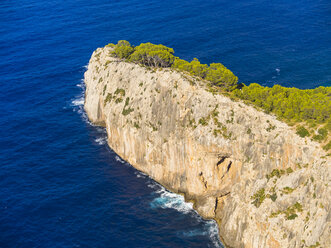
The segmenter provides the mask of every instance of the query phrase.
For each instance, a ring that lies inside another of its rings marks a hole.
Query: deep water
[[[220,247],[215,222],[202,220],[182,198],[167,191],[120,159],[107,147],[105,130],[89,124],[82,108],[84,87],[82,81],[86,65],[93,50],[110,42],[125,38],[134,44],[145,42],[161,43],[174,48],[178,56],[188,60],[197,57],[204,63],[222,62],[246,83],[256,82],[266,85],[279,84],[304,88],[331,85],[331,6],[329,0],[264,1],[260,0],[218,1],[151,1],[130,1],[80,0],[71,1],[11,0],[0,2],[0,217],[0,247],[48,247]]]

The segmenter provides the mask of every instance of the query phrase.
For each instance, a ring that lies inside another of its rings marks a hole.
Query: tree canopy
[[[303,90],[296,88],[288,88],[278,85],[274,85],[272,88],[268,87],[264,87],[258,84],[254,83],[248,86],[244,86],[241,90],[237,89],[234,92],[235,95],[242,99],[250,101],[255,105],[262,108],[267,112],[273,112],[279,116],[289,120],[301,121],[314,120],[320,123],[326,122],[331,116],[331,87],[320,87],[313,89]]]
[[[120,40],[116,45],[111,43],[107,46],[113,47],[112,56],[148,66],[159,67],[171,67],[179,70],[188,72],[193,75],[200,77],[209,81],[214,85],[228,91],[231,91],[237,88],[238,78],[233,73],[220,63],[213,63],[209,66],[206,64],[202,64],[196,57],[190,62],[186,61],[174,56],[174,50],[161,44],[157,45],[150,43],[142,43],[138,46],[134,47],[128,41]]]
[[[190,62],[180,59],[177,56],[172,67],[184,71],[186,71],[196,76],[200,77],[209,81],[214,85],[226,90],[231,91],[237,88],[238,82],[238,78],[229,70],[221,63],[213,63],[209,66],[206,64],[201,64],[198,59],[195,58]]]
[[[121,40],[116,44],[109,44],[113,49],[111,54],[115,57],[147,66],[158,67],[170,67],[181,71],[185,71],[193,75],[206,80],[212,85],[223,91],[228,91],[232,97],[239,98],[249,102],[256,106],[261,108],[268,113],[272,112],[281,118],[288,122],[303,123],[307,126],[309,124],[310,128],[320,127],[306,132],[315,140],[321,142],[330,142],[323,147],[326,149],[331,149],[331,142],[328,138],[328,135],[331,131],[331,87],[319,87],[315,89],[302,90],[297,88],[288,88],[277,85],[271,87],[264,87],[254,82],[248,86],[241,84],[241,90],[238,86],[238,78],[228,69],[221,63],[202,64],[199,60],[195,58],[190,62],[174,56],[174,49],[161,45],[157,45],[150,43],[143,43],[135,47],[131,45],[128,41]],[[298,132],[302,134],[303,126]]]
[[[249,102],[263,109],[268,113],[272,112],[277,116],[282,118],[289,123],[303,123],[309,129],[313,129],[308,132],[308,130],[302,126],[298,127],[297,132],[301,137],[310,136],[314,140],[320,142],[328,141],[329,139],[328,133],[331,133],[331,87],[323,87],[321,86],[317,88],[304,90],[296,88],[287,88],[279,85],[275,85],[272,87],[264,87],[255,83],[253,83],[248,86],[244,85],[243,89],[237,89],[233,91],[233,95]],[[329,143],[323,147],[326,150],[331,150],[330,140]]]
[[[135,50],[129,58],[130,61],[137,62],[145,65],[159,67],[169,67],[173,64],[174,60],[174,50],[163,45],[157,45],[150,43],[143,43],[136,47],[135,46]]]
[[[114,48],[113,52],[112,50],[112,55],[119,58],[123,59],[127,59],[134,51],[134,49],[128,41],[124,40],[120,40],[116,45],[112,44],[112,43],[108,45]]]

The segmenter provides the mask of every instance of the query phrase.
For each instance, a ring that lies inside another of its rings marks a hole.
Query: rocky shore
[[[194,202],[194,208],[205,218],[211,218],[217,221],[221,238],[226,247],[331,247],[331,158],[327,156],[318,143],[299,137],[291,127],[271,116],[241,102],[236,102],[225,96],[209,92],[204,83],[189,75],[169,68],[163,69],[148,68],[119,60],[110,56],[110,47],[96,49],[91,58],[85,76],[86,91],[85,100],[85,109],[91,122],[106,127],[109,145],[116,153],[133,166],[174,192],[183,194],[186,200]]]

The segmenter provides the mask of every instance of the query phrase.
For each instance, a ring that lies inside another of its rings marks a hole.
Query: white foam
[[[85,111],[84,110],[84,104],[85,98],[84,94],[85,90],[85,86],[84,79],[81,79],[80,83],[79,83],[75,85],[81,89],[81,93],[72,100],[71,101],[70,107],[72,108],[74,112],[76,112],[81,115],[82,120],[92,126],[96,126],[94,124],[90,122]]]
[[[135,174],[137,178],[144,178],[148,177],[145,173],[138,171],[136,171]]]
[[[159,187],[161,188],[155,192],[160,195],[158,196],[160,197],[155,198],[150,204],[152,208],[164,208],[162,209],[170,208],[174,209],[178,211],[186,214],[193,211],[193,205],[194,204],[185,202],[184,197],[180,195],[168,191],[163,187]]]
[[[99,144],[99,145],[103,145],[106,144],[107,138],[108,137],[100,137],[96,139],[95,142]]]
[[[212,241],[216,248],[217,247],[221,247],[223,248],[223,246],[220,241],[219,236],[219,230],[216,221],[212,220],[209,220],[207,224],[208,232],[208,234]]]
[[[186,237],[205,236],[211,237],[210,238],[214,246],[212,247],[219,247],[223,248],[223,246],[220,241],[219,237],[219,233],[218,228],[216,221],[212,220],[203,220],[199,215],[199,221],[203,222],[203,226],[202,227],[198,229],[194,229],[186,231],[183,231],[179,232],[179,236]]]
[[[71,107],[73,107],[73,111],[78,113],[80,115],[84,122],[85,122],[92,126],[96,126],[94,124],[90,122],[85,111],[84,110],[84,96],[80,95],[82,96],[77,97],[71,101]]]
[[[203,220],[197,213],[193,208],[193,204],[185,202],[184,197],[182,196],[168,191],[163,187],[159,184],[151,180],[147,186],[155,190],[155,194],[159,194],[159,197],[155,198],[150,204],[152,208],[164,208],[162,209],[170,208],[174,209],[185,214],[191,213],[202,221]],[[219,238],[218,229],[216,222],[211,220],[207,222],[207,231],[199,230],[192,230],[187,233],[183,233],[184,236],[209,235],[216,248],[217,247],[223,247],[220,242]],[[96,126],[89,121],[86,113],[83,108],[84,104],[84,96],[85,86],[83,78],[80,83],[76,85],[78,87],[82,89],[82,93],[74,99],[72,101],[73,111],[78,112],[81,116],[83,120],[91,126]],[[107,136],[103,136],[95,139],[95,141],[100,145],[104,145],[107,141]],[[141,177],[145,178],[149,176],[139,171],[137,171],[136,175],[139,179]],[[123,164],[126,162],[116,155],[115,160]],[[106,133],[104,128],[97,131],[105,134]],[[83,67],[87,69],[88,65],[86,65]]]
[[[126,162],[120,158],[120,157],[116,155],[115,158],[115,160],[123,164]]]
[[[152,183],[147,184],[148,187],[155,190],[156,192],[163,186],[161,186],[158,184],[152,181]]]
[[[106,135],[107,133],[106,134],[106,129],[103,127],[98,126],[97,125],[96,130],[98,133]]]
[[[76,84],[76,86],[84,90],[85,90],[85,83],[83,78],[82,80],[81,78],[80,83]]]
[[[193,208],[193,204],[191,203],[185,202],[184,197],[180,195],[167,191],[164,187],[157,183],[152,180],[147,186],[155,190],[155,193],[160,195],[154,199],[150,204],[151,208],[160,208],[164,209],[171,208],[185,214],[190,214],[200,222],[204,222],[204,227],[201,229],[195,229],[183,232],[180,234],[186,237],[201,236],[209,236],[215,247],[223,247],[220,241],[219,236],[219,232],[218,227],[216,221],[212,220],[204,220]]]
[[[72,101],[73,106],[83,106],[84,104],[84,97],[80,97],[75,99]]]

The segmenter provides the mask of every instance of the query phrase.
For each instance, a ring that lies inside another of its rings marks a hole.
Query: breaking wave
[[[153,209],[159,208],[164,209],[173,209],[184,214],[190,214],[200,222],[204,224],[202,228],[183,231],[178,232],[178,237],[183,238],[198,236],[208,236],[212,241],[215,247],[223,247],[219,239],[217,223],[212,220],[207,221],[202,219],[198,214],[193,208],[193,204],[185,201],[184,197],[181,195],[173,193],[168,191],[162,186],[153,180],[149,178],[149,176],[142,172],[136,170],[135,175],[139,178],[143,178],[148,180],[147,186],[153,189],[153,194],[158,195],[150,203],[150,207]],[[80,94],[74,98],[71,102],[71,106],[73,109],[73,111],[79,113],[83,120],[90,125],[94,126],[94,124],[89,121],[86,113],[84,110],[84,97],[85,85],[82,79],[81,82],[75,86],[79,87],[82,90]],[[99,134],[101,134],[101,137],[96,137],[95,142],[100,145],[103,145],[107,143],[107,135],[105,129],[100,127],[96,127]],[[115,155],[115,160],[123,165],[128,163],[117,155]],[[83,66],[86,68],[88,66]]]
[[[115,156],[115,160],[123,164],[127,162],[122,159],[117,155]]]
[[[186,231],[182,231],[178,233],[178,236],[183,237],[206,236],[210,237],[215,247],[223,247],[220,241],[218,227],[216,221],[212,220],[204,220],[193,208],[193,204],[185,201],[184,196],[167,191],[164,187],[153,181],[153,182],[146,185],[154,190],[154,194],[159,195],[150,202],[150,207],[153,209],[159,208],[166,209],[170,209],[168,208],[174,209],[184,214],[191,214],[195,218],[201,223],[204,223],[203,227],[198,229],[194,229]]]
[[[223,247],[219,239],[219,234],[218,227],[216,221],[212,220],[207,220],[209,221],[204,220],[204,224],[205,223],[203,227],[199,229],[194,229],[186,231],[182,231],[178,233],[178,236],[187,238],[199,236],[209,236],[216,248],[217,247]],[[202,222],[202,218],[199,216],[201,219]]]
[[[107,141],[107,137],[100,137],[96,139],[95,138],[95,142],[99,144],[99,145],[103,145],[106,144]]]
[[[152,208],[171,208],[186,214],[192,211],[194,211],[193,209],[193,205],[194,204],[185,202],[184,197],[180,195],[167,191],[165,188],[161,187],[161,189],[155,192],[160,195],[158,196],[160,197],[155,198],[150,204]]]

